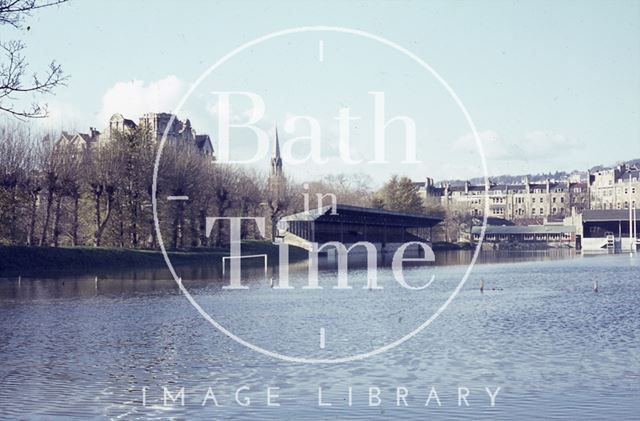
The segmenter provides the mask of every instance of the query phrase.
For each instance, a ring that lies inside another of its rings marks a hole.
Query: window
[[[540,215],[543,215],[544,213],[544,212],[543,208],[540,208]]]
[[[535,215],[536,213],[536,209],[534,208],[532,208],[532,215]]]
[[[532,203],[535,203],[536,201],[535,197],[532,198]]]
[[[564,203],[564,197],[561,197],[560,200],[561,203]]]
[[[544,201],[544,197],[540,197],[540,203],[543,203]]]
[[[552,199],[552,203],[556,203],[556,197],[553,197]]]

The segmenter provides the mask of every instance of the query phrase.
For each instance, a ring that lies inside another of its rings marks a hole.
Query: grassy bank
[[[165,263],[162,253],[158,251],[112,248],[74,247],[56,247],[0,246],[0,273],[7,274],[24,274],[43,270],[80,272],[101,269],[123,270],[146,267],[164,267]],[[174,265],[205,263],[219,265],[221,257],[229,255],[228,249],[208,248],[189,251],[169,252],[169,257]],[[242,255],[259,254],[267,254],[270,262],[278,260],[278,247],[267,241],[247,241],[242,244]],[[307,258],[308,254],[305,250],[295,247],[289,247],[289,254],[290,261],[302,260]]]

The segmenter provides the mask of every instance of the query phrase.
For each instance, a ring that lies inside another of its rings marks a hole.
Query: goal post
[[[268,271],[268,258],[267,254],[256,254],[252,255],[230,256],[222,256],[222,275],[224,276],[226,272],[226,264],[227,260],[236,259],[262,258],[264,263],[264,275],[266,278]]]

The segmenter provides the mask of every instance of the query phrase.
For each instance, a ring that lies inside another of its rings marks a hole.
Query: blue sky
[[[144,111],[172,111],[190,84],[217,59],[243,43],[271,32],[297,26],[324,25],[354,28],[381,36],[409,49],[432,66],[458,94],[474,120],[484,142],[490,174],[582,169],[593,165],[640,157],[640,1],[535,1],[307,2],[287,1],[257,2],[73,1],[63,6],[38,12],[27,21],[32,30],[20,35],[5,27],[0,30],[0,40],[20,36],[28,45],[27,54],[35,69],[54,57],[71,77],[67,86],[58,90],[55,97],[46,98],[53,113],[48,125],[86,130],[88,126],[105,127],[107,117],[116,109],[134,120]],[[416,121],[421,165],[400,165],[399,127],[388,130],[390,164],[347,166],[334,159],[327,165],[289,165],[288,172],[300,179],[336,172],[367,172],[379,181],[392,173],[404,173],[416,179],[432,176],[437,179],[481,176],[478,153],[469,135],[470,129],[448,95],[426,72],[392,49],[347,34],[307,33],[271,40],[233,58],[196,90],[180,114],[190,116],[197,131],[216,134],[214,90],[243,90],[258,92],[266,98],[267,114],[261,125],[266,129],[294,114],[313,114],[321,123],[327,156],[335,152],[336,123],[334,119],[340,106],[348,106],[364,119],[353,132],[352,150],[366,162],[371,155],[371,131],[366,118],[372,113],[370,90],[385,91],[388,115],[409,115]],[[238,133],[238,151],[251,149],[251,140]],[[324,61],[318,62],[318,40],[324,41]],[[241,103],[231,114],[247,115]],[[298,135],[280,130],[282,140]]]

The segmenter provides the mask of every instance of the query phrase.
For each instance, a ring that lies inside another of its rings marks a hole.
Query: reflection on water
[[[178,292],[178,288],[167,267],[138,269],[131,271],[102,270],[89,274],[84,274],[57,272],[45,272],[36,275],[22,276],[0,277],[0,298],[40,299],[53,298],[88,297],[99,295],[115,295],[122,294],[131,295],[164,292]],[[529,261],[543,261],[575,258],[575,251],[563,249],[562,250],[526,251],[481,251],[475,264],[500,263],[509,263]],[[206,287],[212,282],[222,283],[229,280],[223,276],[221,267],[217,261],[210,265],[176,266],[176,270],[184,280],[188,280],[190,288]],[[435,253],[437,266],[468,265],[473,257],[473,250],[439,251]],[[242,279],[257,280],[265,278],[264,271],[261,266],[250,264],[242,268]],[[308,270],[308,262],[302,261],[289,263],[289,272],[304,277]],[[366,268],[366,261],[363,255],[350,257],[350,270]],[[322,258],[319,263],[319,269],[325,272],[335,271],[336,263]],[[277,262],[270,262],[266,278],[278,278]],[[388,254],[384,261],[384,266],[389,268],[392,255]],[[405,267],[413,266],[410,262],[405,263]]]
[[[638,338],[640,286],[640,258],[626,255],[586,257],[559,250],[540,252],[483,252],[463,291],[431,326],[396,349],[366,360],[330,366],[287,363],[248,350],[208,325],[179,292],[166,268],[123,273],[9,278],[0,280],[0,416],[12,419],[166,419],[171,417],[183,419],[475,419],[563,418],[570,419],[630,419],[637,415],[640,372],[640,347]],[[364,267],[353,267],[348,276],[353,290],[335,290],[336,272],[326,263],[319,277],[324,290],[304,290],[307,269],[304,261],[290,267],[291,291],[270,289],[261,268],[243,270],[247,291],[226,291],[219,266],[176,268],[193,297],[211,316],[243,338],[274,351],[313,358],[329,358],[369,351],[409,333],[442,305],[466,269],[471,252],[438,252],[435,266],[406,268],[407,283],[418,286],[434,275],[435,283],[419,293],[401,288],[387,267],[377,270],[382,291],[362,290],[368,277]],[[186,406],[163,406],[162,386],[169,386],[174,393],[185,386]],[[281,407],[267,407],[266,387],[277,386]],[[235,390],[243,386],[251,388],[242,394],[252,399],[250,407],[242,407],[235,402]],[[380,387],[382,406],[369,406],[368,388]],[[407,407],[395,405],[398,386],[408,389]],[[200,404],[211,386],[221,407]],[[460,385],[469,389],[469,407],[457,405]],[[424,405],[434,385],[443,406]],[[502,387],[493,408],[484,387],[494,388]],[[323,387],[323,401],[334,404],[330,407],[318,407],[318,387]],[[319,348],[319,329],[326,331],[326,348]],[[148,387],[147,406],[142,406],[142,387]],[[277,268],[269,268],[267,278],[278,277]],[[592,282],[598,279],[601,292],[593,293]],[[480,278],[485,281],[485,293],[479,293]],[[348,388],[352,386],[352,406],[348,405]]]

